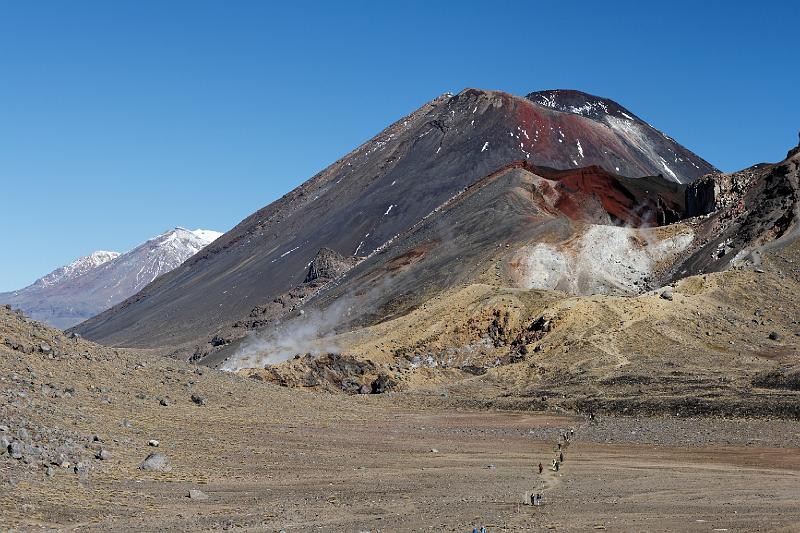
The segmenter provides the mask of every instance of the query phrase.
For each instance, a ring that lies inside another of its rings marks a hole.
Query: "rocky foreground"
[[[72,530],[411,531],[466,531],[484,524],[492,531],[553,528],[564,530],[603,528],[618,530],[796,530],[800,525],[796,500],[800,469],[800,425],[797,421],[711,418],[580,416],[555,412],[472,410],[470,397],[435,385],[415,392],[353,395],[296,390],[233,374],[192,366],[150,353],[105,348],[61,333],[0,307],[0,437],[4,445],[0,455],[0,530]],[[521,505],[526,491],[544,494],[542,506]],[[565,456],[557,472],[550,467],[560,452]],[[574,436],[567,445],[561,435],[573,431]]]

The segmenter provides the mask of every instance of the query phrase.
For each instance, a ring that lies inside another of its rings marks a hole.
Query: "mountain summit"
[[[10,304],[21,309],[31,317],[61,328],[72,326],[108,308],[134,294],[156,278],[178,266],[222,234],[215,231],[200,229],[193,231],[178,227],[148,240],[127,253],[100,251],[93,252],[51,272],[21,290],[0,294],[0,303]]]
[[[653,127],[614,101],[575,90],[548,90],[528,94],[527,98],[538,105],[561,112],[568,113],[593,120],[606,128],[580,130],[573,127],[558,132],[562,141],[569,145],[581,142],[579,137],[584,136],[583,145],[597,145],[597,140],[592,136],[611,132],[622,147],[617,150],[603,150],[595,156],[603,161],[599,164],[610,171],[633,177],[639,172],[651,175],[662,175],[667,179],[681,183],[689,183],[699,176],[716,170],[710,164],[677,143],[671,138]],[[584,156],[585,150],[580,150],[580,155]]]

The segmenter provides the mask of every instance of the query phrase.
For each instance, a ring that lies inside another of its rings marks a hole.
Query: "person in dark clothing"
[[[559,461],[562,462],[564,461],[564,458],[563,453],[562,451],[559,455]]]
[[[538,465],[538,470],[540,475],[541,474],[543,470],[543,466],[540,462]]]

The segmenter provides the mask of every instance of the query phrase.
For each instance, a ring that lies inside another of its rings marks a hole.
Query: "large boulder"
[[[166,472],[170,472],[172,468],[167,457],[160,453],[150,453],[139,466],[139,469],[146,471]]]

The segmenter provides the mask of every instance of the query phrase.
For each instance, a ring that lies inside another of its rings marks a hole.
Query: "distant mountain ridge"
[[[120,256],[120,252],[100,251],[95,251],[53,271],[34,282],[33,286],[42,287],[49,287],[77,277],[84,274],[97,267]]]
[[[110,307],[135,293],[159,276],[174,269],[222,234],[216,231],[201,229],[189,230],[179,227],[149,239],[129,252],[96,251],[59,268],[37,280],[29,286],[19,290],[0,294],[0,303],[9,304],[20,309],[33,318],[61,328],[70,327]]]

